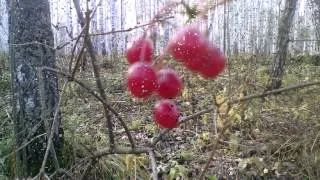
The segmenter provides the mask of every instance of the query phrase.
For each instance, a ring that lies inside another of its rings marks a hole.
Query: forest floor
[[[244,102],[234,103],[228,111],[223,105],[216,111],[204,114],[174,129],[164,136],[156,146],[156,157],[160,179],[197,179],[213,150],[215,152],[214,156],[205,174],[208,179],[315,179],[320,176],[320,124],[320,86],[311,86],[261,98],[252,99]],[[268,71],[271,65],[266,63],[259,57],[244,56],[231,59],[232,65],[220,76],[214,80],[206,80],[190,72],[174,63],[170,64],[183,75],[185,88],[182,94],[176,101],[180,107],[182,116],[187,116],[208,108],[214,104],[214,99],[222,101],[228,98],[239,98],[249,95],[263,92],[268,79]],[[91,152],[108,146],[107,130],[101,104],[88,93],[72,82],[68,86],[62,102],[63,125],[65,133],[65,147],[62,160],[65,164],[65,169],[73,168],[70,172],[74,173],[75,178],[80,177],[85,165],[74,166],[81,158],[89,156]],[[138,147],[146,147],[161,131],[153,121],[152,114],[152,108],[158,98],[152,97],[146,100],[136,100],[126,91],[125,82],[125,73],[127,68],[124,61],[111,61],[114,67],[101,69],[103,84],[107,93],[107,99],[126,122],[136,142]],[[150,171],[148,155],[110,155],[100,159],[95,167],[91,171],[90,179],[150,179]],[[319,80],[320,74],[320,67],[306,58],[301,62],[289,62],[283,82],[283,87],[291,85]],[[122,147],[130,147],[128,139],[122,127],[115,119],[114,128],[117,146]],[[76,76],[91,87],[95,86],[90,67],[85,71]],[[225,133],[221,134],[225,118],[232,123]],[[214,149],[210,146],[219,134],[220,138]],[[63,60],[60,65],[65,68]],[[219,115],[225,111],[225,116]]]
[[[254,99],[241,103],[234,104],[226,117],[232,122],[231,128],[223,135],[215,149],[215,155],[209,166],[206,174],[208,179],[245,179],[249,178],[278,179],[314,179],[320,176],[318,168],[320,164],[320,121],[318,113],[320,109],[320,92],[319,87],[313,86],[266,97]],[[174,63],[170,64],[183,75],[185,87],[181,96],[176,100],[182,111],[182,116],[187,116],[208,108],[214,103],[214,95],[219,101],[229,96],[235,98],[263,92],[268,78],[268,70],[271,65],[265,64],[256,57],[240,57],[232,59],[233,65],[229,68],[230,73],[226,72],[215,80],[205,80]],[[198,117],[169,132],[156,146],[158,167],[163,179],[181,177],[194,179],[198,177],[212,150],[210,145],[223,127],[221,118],[216,113],[212,112]],[[120,114],[126,121],[139,147],[147,146],[150,141],[159,134],[160,130],[152,120],[152,108],[156,100],[156,96],[145,100],[134,99],[126,90],[124,77],[127,67],[121,62],[112,68],[102,70],[104,83],[109,100]],[[74,127],[75,120],[78,125],[76,136],[89,135],[88,143],[91,138],[100,140],[94,149],[99,149],[107,145],[106,134],[106,127],[100,105],[88,94],[76,88],[67,92],[74,93],[69,95],[72,100],[66,105],[69,109],[64,112],[67,116],[73,117],[74,121],[68,122],[69,126]],[[283,83],[284,87],[291,85],[319,80],[320,74],[320,67],[305,59],[303,63],[289,61]],[[142,168],[128,162],[127,156],[123,164],[125,168],[126,175],[133,173],[130,177],[146,178],[150,168]],[[124,130],[117,122],[115,128],[116,136],[120,146],[129,146]],[[88,83],[93,83],[92,74],[83,74],[80,78]],[[134,162],[138,161],[142,164],[148,162],[147,157],[143,155],[140,159],[130,158]],[[223,107],[218,111],[224,111]]]

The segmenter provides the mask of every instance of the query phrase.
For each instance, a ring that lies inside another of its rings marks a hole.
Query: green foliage
[[[14,157],[12,153],[13,147],[12,122],[9,116],[11,112],[10,103],[10,98],[11,80],[8,62],[8,54],[4,52],[0,52],[0,121],[0,175],[0,179],[5,179],[12,176],[14,161]]]
[[[186,150],[182,150],[179,155],[180,155],[180,161],[185,162],[185,161],[189,161],[193,160],[193,156],[194,154],[193,153]]]
[[[142,121],[140,120],[134,120],[133,122],[132,120],[131,126],[130,124],[131,129],[135,130],[140,128],[142,125]]]
[[[171,163],[172,165],[169,172],[168,177],[169,180],[173,180],[179,178],[185,179],[187,176],[187,169],[182,165],[181,165],[177,162],[176,161],[172,161]]]
[[[230,150],[232,153],[236,153],[238,151],[239,147],[238,143],[239,145],[239,138],[235,135],[237,134],[233,134],[231,135],[230,136],[230,143],[229,147],[230,145]]]
[[[144,127],[145,130],[150,134],[155,134],[157,127],[156,125],[152,124],[146,124]]]
[[[217,180],[217,178],[218,177],[214,176],[211,175],[207,177],[208,179],[209,180]]]
[[[14,157],[12,153],[13,148],[13,139],[10,137],[3,139],[0,142],[0,179],[1,177],[1,176],[6,177],[10,177],[12,176],[13,166],[14,165],[13,162]]]
[[[290,63],[297,65],[307,65],[307,64],[315,66],[320,66],[320,55],[318,54],[310,55],[312,54],[302,54],[304,55],[299,55],[292,57],[291,56]]]
[[[9,62],[8,58],[9,58],[8,54],[4,52],[0,52],[0,96],[2,96],[6,95],[9,91],[11,87],[11,78],[9,69],[8,60]]]

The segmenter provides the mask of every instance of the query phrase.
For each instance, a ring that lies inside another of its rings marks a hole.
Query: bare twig
[[[22,145],[16,149],[12,152],[0,158],[4,160],[10,156],[13,155],[24,148],[31,143],[39,138],[40,138],[46,135],[46,133],[42,133],[44,134],[40,134],[34,137],[30,140],[26,142]]]
[[[237,102],[242,102],[253,99],[267,96],[269,95],[276,94],[288,91],[297,89],[320,84],[320,81],[313,81],[315,82],[311,82],[300,84],[292,85],[284,88],[276,89],[271,91],[267,91],[262,93],[259,93],[251,95],[245,96],[241,98],[229,101],[230,104],[239,103]]]
[[[87,25],[85,25],[82,29],[79,35],[79,36],[76,37],[76,41],[74,46],[73,47],[72,52],[71,50],[71,55],[69,65],[69,71],[71,72],[74,55],[77,47],[77,44],[80,42],[81,36],[86,29],[87,29]],[[77,67],[76,69],[78,61],[80,61],[82,53],[83,53],[85,47],[83,46],[80,51],[79,55],[76,61],[76,66],[74,70],[75,72],[77,69]],[[74,74],[73,72],[72,74]]]
[[[223,127],[221,131],[215,139],[213,143],[212,144],[211,148],[212,150],[207,161],[207,162],[202,170],[200,175],[199,178],[200,180],[204,179],[205,172],[207,171],[216,151],[215,152],[216,148],[216,147],[221,138],[224,134],[229,128],[231,124],[230,120],[229,119],[225,119],[227,120],[224,120]]]
[[[40,177],[41,177],[44,171],[47,160],[52,143],[52,140],[54,136],[54,132],[56,128],[56,124],[58,120],[59,108],[61,104],[63,94],[67,86],[68,82],[68,80],[67,79],[63,85],[62,91],[59,98],[56,109],[55,110],[53,121],[51,127],[51,129],[50,134],[47,142],[47,146],[46,150],[42,164],[41,168],[40,169],[40,174],[39,172]]]
[[[55,126],[54,122],[51,123],[49,121],[51,112],[45,109],[46,105],[45,95],[45,91],[43,75],[43,71],[40,70],[42,69],[37,69],[39,82],[39,92],[41,107],[42,107],[40,116],[44,123],[47,138],[51,137],[51,133],[53,134],[54,134],[55,127],[50,129],[50,123],[53,127],[54,124]],[[50,146],[48,145],[46,146],[50,148],[49,149],[52,155],[54,164],[56,170],[60,169],[59,161],[58,161],[56,153],[54,146]],[[43,172],[44,170],[45,169],[41,169],[40,172],[40,177]],[[56,108],[56,111],[60,112],[59,111],[59,104]],[[55,118],[58,119],[57,117],[54,117],[53,120],[54,121]],[[53,107],[52,107],[53,109],[55,108]],[[49,131],[51,130],[51,132]],[[52,137],[53,139],[53,136]]]
[[[72,174],[68,172],[64,169],[60,168],[57,172],[65,175],[70,179],[72,179]]]
[[[70,175],[69,171],[70,171],[78,166],[79,166],[86,162],[91,161],[94,159],[96,159],[96,160],[102,157],[113,154],[147,154],[152,149],[148,148],[134,148],[136,149],[128,148],[118,148],[111,150],[108,148],[103,148],[105,149],[100,149],[92,153],[90,153],[91,155],[82,159],[81,159],[72,167],[67,171],[68,175]]]
[[[81,180],[86,180],[89,174],[92,169],[93,166],[94,168],[94,166],[97,162],[96,158],[93,158],[87,166],[85,170],[80,179]]]
[[[52,174],[50,176],[51,179],[58,174],[63,174],[63,176],[67,176],[68,178],[68,179],[72,180],[73,178],[72,179],[73,175],[64,169],[61,168],[59,169]]]
[[[157,166],[154,152],[155,151],[151,150],[149,151],[149,155],[152,171],[152,179],[154,180],[158,180],[157,170]]]
[[[70,39],[74,38],[72,36],[72,35],[67,26],[60,26],[59,22],[57,25],[55,25],[52,23],[50,24],[58,31],[60,31],[60,29],[65,29],[67,34]]]
[[[228,102],[231,106],[231,104],[238,103],[246,101],[257,98],[264,97],[269,95],[276,94],[283,92],[297,89],[320,84],[320,81],[314,81],[316,82],[311,82],[307,83],[294,85],[283,88],[256,94],[245,96],[241,98],[233,100],[231,100]],[[215,109],[213,108],[215,107],[210,107],[210,108],[200,111],[199,112],[181,119],[181,120],[179,124],[185,123],[185,122],[209,112],[210,112]],[[165,129],[159,136],[155,138],[151,144],[152,148],[153,147],[161,140],[162,136],[168,133],[171,129]]]
[[[44,45],[42,46],[52,49],[56,49],[52,46],[48,45],[45,43],[44,43],[37,41],[31,41],[29,42],[28,42],[16,44],[11,43],[10,45],[13,46],[22,46],[37,45]]]
[[[179,123],[179,125],[180,125],[187,122],[188,121],[196,117],[200,116],[204,114],[212,111],[213,109],[214,111],[214,107],[213,107],[206,109],[198,112],[189,116],[182,118],[181,119]],[[162,131],[159,136],[154,139],[151,144],[151,147],[153,147],[163,138],[161,137],[168,133],[171,129],[166,129]]]
[[[320,135],[320,133],[318,133],[311,147],[311,150],[310,151],[312,152],[315,145]]]
[[[140,28],[151,25],[152,24],[174,18],[174,16],[169,16],[164,18],[158,19],[155,21],[140,25],[139,25],[122,30],[117,30],[106,32],[101,32],[91,33],[87,35],[89,36],[100,36],[113,34],[120,33],[129,32],[134,30]],[[83,37],[84,36],[81,32],[77,37],[73,38],[69,41],[59,45],[53,49],[59,50],[70,44],[74,41],[78,39],[79,37]]]
[[[86,43],[91,60],[95,79],[98,90],[101,97],[105,102],[106,100],[106,94],[102,85],[101,79],[100,76],[99,68],[97,64],[97,60],[94,51],[92,43],[90,38],[88,37],[89,38],[85,39],[85,43]],[[108,109],[104,104],[104,115],[106,119],[109,138],[110,144],[110,148],[113,149],[115,148],[115,144],[113,131],[113,127],[110,114]],[[86,23],[89,27],[90,21],[90,11],[86,11],[86,19],[84,19],[83,15],[82,15],[80,7],[79,0],[74,0],[75,9],[76,9],[79,20],[79,23],[83,28]],[[134,144],[131,145],[134,147]],[[89,31],[85,32],[88,33],[88,32]]]
[[[173,19],[175,17],[173,16],[167,16],[169,17],[165,17],[163,18],[157,19],[148,23],[140,25],[137,25],[133,27],[127,29],[121,30],[116,30],[107,32],[95,33],[90,33],[89,36],[99,36],[112,34],[119,33],[129,32],[135,29],[141,28],[147,26],[151,25],[155,23],[164,21],[169,19]]]
[[[131,145],[134,144],[134,141],[130,132],[130,131],[125,122],[117,111],[114,109],[112,107],[108,102],[103,99],[93,90],[89,87],[83,82],[75,78],[71,79],[70,79],[72,76],[70,74],[60,71],[59,70],[47,67],[43,67],[43,71],[44,70],[55,72],[59,74],[68,78],[69,78],[70,81],[73,81],[83,88],[90,94],[92,95],[98,100],[111,111],[120,122],[124,129],[126,133],[131,144]]]
[[[320,41],[320,40],[316,39],[290,39],[289,41],[293,42],[296,41]]]
[[[145,154],[149,152],[150,150],[150,148],[134,148],[136,149],[128,148],[117,148],[113,150],[112,150],[108,148],[102,148],[104,149],[100,149],[95,152],[94,151],[94,155],[86,158],[84,159],[91,158],[99,158],[107,155],[114,154]]]
[[[265,161],[268,161],[272,159],[274,155],[275,155],[282,149],[288,146],[290,146],[289,142],[294,138],[292,137],[291,137],[283,143],[282,144],[274,153],[267,157],[269,158]]]
[[[73,79],[74,78],[76,73],[80,66],[81,57],[82,59],[84,55],[85,56],[84,52],[85,48],[85,46],[82,46],[81,50],[80,51],[78,56],[77,57],[75,65],[72,71],[72,73],[71,70],[72,68],[72,62],[73,58],[72,57],[70,58],[69,69],[71,73],[71,74],[71,78],[69,79]],[[72,56],[74,56],[73,54]]]

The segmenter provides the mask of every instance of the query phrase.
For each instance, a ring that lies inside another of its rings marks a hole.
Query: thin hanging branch
[[[97,64],[97,60],[90,37],[88,37],[84,40],[87,47],[89,55],[90,56],[94,74],[95,79],[98,90],[101,97],[104,101],[108,101],[106,99],[106,94],[102,85],[101,79],[100,76],[99,68]],[[108,109],[104,104],[104,115],[106,119],[109,138],[110,144],[110,148],[113,149],[115,148],[115,144],[113,131],[113,127],[110,114]],[[84,27],[86,23],[88,25],[87,29],[89,29],[90,19],[90,11],[86,11],[86,19],[84,18],[82,13],[81,12],[79,0],[73,0],[75,7],[81,27]],[[87,35],[90,32],[86,31]],[[132,147],[134,147],[134,144],[131,144]]]
[[[43,160],[39,175],[40,175],[40,178],[44,172],[44,167],[45,167],[49,151],[49,149],[53,158],[54,165],[56,170],[59,170],[60,168],[59,162],[57,156],[54,146],[51,146],[52,140],[54,136],[54,132],[56,129],[56,124],[59,118],[58,116],[59,110],[60,106],[61,96],[60,96],[55,112],[58,112],[58,113],[54,113],[53,121],[51,124],[49,121],[49,114],[50,112],[44,110],[44,107],[46,107],[45,96],[45,90],[43,78],[43,73],[44,72],[39,69],[37,69],[37,73],[39,81],[39,94],[41,106],[42,107],[41,114],[41,119],[43,119],[45,129],[47,138],[48,138],[47,143],[47,148],[45,154],[46,154]]]
[[[71,72],[73,61],[73,60],[77,46],[80,41],[81,37],[85,30],[86,30],[87,26],[85,25],[82,29],[80,33],[76,38],[76,40],[75,44],[72,49],[71,54],[70,60],[69,63],[69,72]],[[75,71],[76,73],[77,67],[79,65],[77,65],[80,61],[82,54],[84,51],[85,47],[84,45],[81,49],[77,59],[76,60],[76,64],[74,69],[72,73],[74,77]]]
[[[113,34],[120,33],[129,32],[139,28],[145,27],[158,22],[162,22],[167,20],[169,19],[173,19],[174,17],[175,16],[170,16],[168,17],[160,18],[152,22],[147,23],[145,24],[139,25],[122,30],[118,30],[105,32],[95,33],[89,33],[88,36],[100,36]],[[84,36],[81,32],[80,35],[74,38],[69,41],[59,45],[54,48],[55,50],[59,50],[70,44],[74,41],[77,41],[77,39]]]
[[[90,33],[89,36],[97,36],[108,35],[112,34],[119,33],[129,32],[135,29],[141,28],[147,26],[151,25],[158,22],[162,22],[168,20],[168,19],[172,19],[175,17],[173,16],[167,16],[169,17],[160,18],[145,24],[139,25],[137,25],[133,27],[123,30],[116,30],[107,32],[95,33]]]
[[[73,77],[70,74],[60,71],[59,70],[47,67],[43,67],[43,70],[50,71],[54,72],[68,78],[70,81],[74,81],[76,83],[81,87],[85,89],[88,93],[92,95],[98,100],[111,111],[120,122],[124,129],[126,133],[131,144],[131,145],[134,144],[134,141],[130,132],[130,131],[125,122],[118,112],[114,109],[112,107],[109,103],[101,98],[98,93],[97,93],[89,87],[83,82]]]
[[[54,135],[54,133],[56,129],[56,124],[58,120],[60,106],[61,104],[63,94],[67,86],[68,82],[68,80],[67,79],[63,85],[62,91],[58,101],[56,109],[55,109],[53,121],[52,123],[50,132],[47,143],[47,147],[45,153],[41,168],[40,169],[39,175],[41,178],[44,173],[45,168],[45,164],[46,165],[49,153],[49,150],[52,149],[51,153],[52,152],[55,157],[56,155],[52,145],[53,142],[52,142]],[[57,171],[58,170],[60,169],[58,165]],[[57,161],[56,157],[55,160],[56,161]]]

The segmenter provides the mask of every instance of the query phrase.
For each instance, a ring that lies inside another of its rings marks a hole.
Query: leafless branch
[[[45,91],[43,75],[43,71],[40,70],[42,69],[37,69],[37,71],[39,82],[39,91],[40,101],[42,109],[41,110],[41,119],[43,120],[47,138],[48,138],[48,142],[50,142],[50,137],[53,138],[54,136],[54,132],[56,129],[56,122],[54,122],[54,121],[58,121],[58,113],[55,113],[53,119],[53,121],[52,123],[49,122],[50,116],[50,112],[46,111],[44,107],[46,107],[45,95]],[[58,161],[56,153],[54,146],[47,144],[47,148],[46,153],[48,153],[50,149],[50,151],[52,155],[54,164],[56,170],[60,169],[59,161]],[[44,164],[43,168],[41,167],[39,175],[40,177],[43,175],[44,171],[44,167],[46,163],[47,160],[45,156],[42,166]],[[60,104],[58,101],[58,104],[55,110],[55,112],[59,112],[59,108]],[[50,125],[51,123],[51,128],[50,129]]]
[[[108,148],[103,148],[105,149],[100,149],[95,152],[94,151],[94,155],[87,158],[99,158],[107,155],[114,154],[144,154],[149,152],[150,150],[150,148],[133,148],[135,149],[129,148],[117,148],[113,150]]]
[[[69,71],[71,72],[73,60],[75,53],[76,47],[77,49],[77,44],[80,42],[81,36],[87,28],[87,25],[85,25],[82,29],[80,33],[76,38],[76,40],[75,44],[72,49],[71,54],[69,65]],[[80,52],[76,61],[76,67],[75,65],[74,72],[71,74],[75,74],[75,73],[77,69],[77,62],[78,64],[80,60],[85,48],[85,46],[83,46],[80,51]]]
[[[43,71],[44,70],[55,72],[65,77],[69,78],[70,81],[73,81],[83,88],[90,94],[92,95],[104,105],[111,111],[120,122],[124,129],[132,146],[133,143],[134,145],[134,141],[130,132],[130,131],[125,122],[120,115],[116,110],[112,108],[112,105],[111,105],[106,101],[101,98],[96,92],[89,87],[83,82],[75,78],[73,78],[71,79],[72,76],[70,74],[60,71],[59,70],[47,67],[43,67]],[[135,146],[131,147],[134,148],[134,147]]]
[[[53,139],[55,133],[54,132],[56,128],[56,124],[58,120],[59,108],[61,104],[63,94],[67,86],[68,82],[68,80],[67,79],[63,85],[62,91],[59,98],[55,111],[53,121],[51,127],[49,138],[48,138],[46,151],[44,157],[41,168],[40,169],[40,174],[39,172],[40,177],[41,177],[44,171],[47,160],[52,143],[52,139]]]
[[[297,89],[320,84],[320,81],[314,81],[316,82],[311,82],[307,83],[294,85],[287,87],[270,91],[255,94],[246,96],[238,99],[232,100],[231,100],[227,103],[231,104],[238,103],[250,100],[256,98],[264,97],[269,95],[276,94],[283,92]],[[214,107],[210,107],[210,108],[203,110],[191,115],[184,118],[181,118],[180,124],[184,123],[196,117],[200,116],[213,110],[214,110]],[[168,133],[171,129],[165,129],[159,136],[155,138],[151,144],[151,147],[153,147],[161,140],[162,136]]]
[[[314,39],[292,39],[290,40],[291,42],[298,41],[320,41],[320,40]]]
[[[164,21],[170,19],[174,18],[174,16],[168,16],[170,17],[166,17],[158,19],[154,21],[152,21],[148,23],[140,25],[137,25],[133,27],[123,30],[118,30],[106,32],[96,33],[92,33],[88,35],[90,36],[99,36],[113,34],[118,33],[129,32],[135,29],[136,29],[147,26],[151,25],[155,23]]]
[[[93,158],[87,166],[85,170],[80,179],[81,180],[86,180],[89,174],[92,169],[93,166],[94,168],[94,166],[97,162],[96,158]]]
[[[34,137],[30,140],[26,142],[22,145],[16,149],[12,152],[0,158],[4,160],[10,156],[13,155],[27,146],[31,143],[39,138],[44,137],[42,136],[46,136],[46,133],[42,133],[44,134],[40,134]]]
[[[211,152],[207,161],[204,167],[203,169],[202,167],[202,171],[199,177],[200,180],[204,179],[205,172],[207,171],[216,151],[215,152],[216,148],[216,147],[221,138],[224,134],[229,128],[231,124],[230,120],[229,119],[225,119],[223,123],[223,127],[221,131],[214,140],[211,147]]]
[[[99,68],[97,64],[97,60],[96,57],[91,40],[89,37],[85,39],[85,41],[90,56],[94,74],[95,79],[98,90],[101,97],[104,101],[108,101],[106,99],[106,94],[102,85],[101,79],[100,76]],[[115,144],[113,131],[113,127],[110,114],[108,109],[104,104],[104,115],[106,119],[109,138],[110,144],[110,148],[113,149],[115,148]],[[74,0],[75,9],[76,9],[79,20],[79,22],[82,27],[86,24],[88,25],[88,29],[89,29],[90,19],[90,11],[86,11],[86,18],[84,18],[81,12],[79,1],[80,0]],[[85,33],[89,33],[88,31]]]
[[[56,25],[55,26],[52,22],[51,25],[58,31],[61,29],[65,29],[67,34],[70,39],[73,39],[72,35],[67,26],[60,26],[59,23]]]
[[[155,151],[151,150],[149,152],[149,157],[151,165],[152,171],[152,179],[154,180],[158,180],[157,167],[155,156],[154,152]]]
[[[298,89],[320,84],[320,81],[313,81],[315,82],[310,82],[306,83],[293,85],[286,87],[278,89],[277,89],[270,91],[259,93],[251,95],[245,96],[241,98],[229,101],[230,104],[239,103],[237,102],[242,102],[256,98],[264,97],[270,95],[277,94],[288,91]]]

